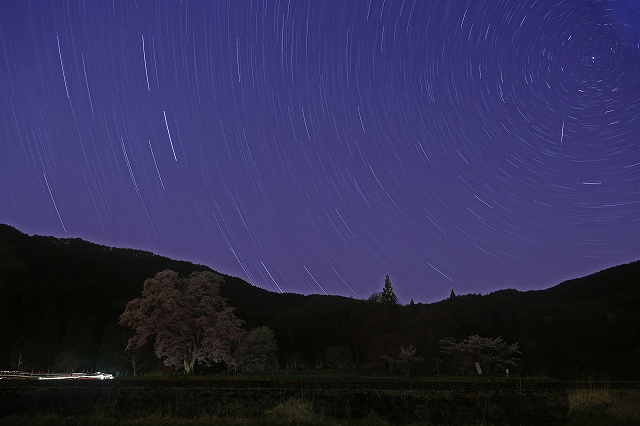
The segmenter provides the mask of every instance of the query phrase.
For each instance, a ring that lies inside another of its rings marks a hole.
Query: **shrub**
[[[286,401],[269,410],[267,410],[265,414],[268,419],[294,424],[301,424],[312,423],[316,420],[319,420],[313,411],[312,403],[302,401],[295,398],[291,398]]]

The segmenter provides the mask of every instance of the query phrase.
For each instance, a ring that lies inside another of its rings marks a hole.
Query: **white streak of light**
[[[133,171],[130,164],[126,150],[126,149],[123,138],[121,136],[121,146],[131,179],[138,197],[141,198],[141,195],[134,176]]]
[[[267,272],[270,277],[281,293],[283,293],[283,291],[279,285],[277,283],[273,277],[268,270],[264,262],[261,262],[264,268]]]
[[[67,233],[67,231],[60,214],[58,209],[54,198],[49,184],[47,179],[46,174],[43,173],[44,178],[49,192],[55,209],[56,211],[65,233]]]
[[[66,77],[64,67],[62,59],[60,46],[59,37],[56,35],[58,49],[60,62],[62,71],[63,78],[65,86],[66,94],[68,98],[69,100],[70,98],[67,84]]]
[[[164,191],[165,189],[162,178],[161,177],[153,151],[150,141],[149,139],[148,141],[149,145],[156,170],[159,177],[162,188],[163,188]]]
[[[351,291],[356,297],[360,297],[359,296],[349,285],[336,270],[336,269],[332,267],[333,270],[336,274],[344,283]]]
[[[451,281],[455,281],[454,280],[439,270],[429,263],[427,264],[434,269],[436,271]]]
[[[307,125],[306,118],[304,113],[304,109],[302,106],[302,115],[306,131],[308,138],[309,141],[312,142],[310,137],[309,130]]]
[[[146,58],[146,54],[144,40],[144,35],[142,35],[142,42],[143,56],[145,68],[145,72],[146,80],[148,91],[150,91],[150,89],[148,73]]]
[[[171,135],[169,129],[167,121],[166,112],[167,111],[163,111],[164,119],[167,131],[171,146],[175,161],[177,161],[177,159],[172,141]]]
[[[325,295],[329,295],[328,294],[322,287],[309,271],[305,265],[304,268],[314,281],[318,286],[324,293]]]
[[[236,38],[236,52],[237,68],[238,82],[241,83],[240,61],[239,56],[239,40],[240,39]]]
[[[95,117],[94,107],[93,106],[91,95],[89,88],[87,76],[86,71],[85,63],[83,54],[82,53],[82,58],[83,68],[86,86],[90,103],[92,113]]]

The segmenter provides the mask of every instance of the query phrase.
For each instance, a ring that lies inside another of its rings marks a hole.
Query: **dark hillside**
[[[144,280],[165,269],[171,269],[185,275],[197,270],[209,270],[204,266],[170,259],[139,250],[119,249],[97,245],[78,239],[59,239],[51,237],[28,236],[6,225],[0,225],[0,337],[3,342],[13,342],[0,348],[0,367],[7,368],[16,362],[21,353],[35,369],[51,367],[56,363],[56,356],[65,352],[74,352],[82,361],[82,365],[91,368],[95,366],[101,345],[117,346],[120,342],[105,342],[104,334],[109,324],[116,323],[127,302],[140,294]],[[226,283],[222,291],[236,298],[251,300],[250,292],[267,293],[237,278],[225,277]],[[111,328],[112,338],[117,338],[124,330],[115,334]],[[114,352],[115,348],[101,348],[105,351]]]
[[[112,351],[116,348],[99,348],[104,342],[105,334],[116,335],[126,332],[114,333],[113,328],[128,301],[140,295],[144,280],[165,269],[171,269],[185,276],[194,271],[211,269],[205,266],[183,261],[177,261],[140,250],[112,248],[95,244],[79,239],[60,239],[52,237],[29,236],[7,225],[0,224],[0,341],[14,343],[0,347],[0,368],[10,368],[23,353],[33,363],[32,367],[38,369],[54,366],[56,354],[69,351],[76,353],[85,361],[83,366],[94,368],[100,352]],[[226,279],[220,291],[231,306],[237,307],[236,314],[246,321],[248,327],[272,323],[278,312],[311,304],[320,307],[336,307],[353,300],[338,296],[321,297],[292,294],[277,294],[254,286],[239,278],[221,274]],[[106,342],[111,346],[118,346],[113,342]]]
[[[550,375],[556,377],[569,377],[609,375],[621,378],[640,378],[640,261],[604,270],[589,276],[564,282],[546,290],[522,292],[514,290],[500,290],[485,296],[467,295],[436,303],[453,312],[463,335],[474,333],[482,335],[501,335],[510,341],[520,342],[523,359],[527,360],[526,370],[533,374]]]
[[[637,289],[640,285],[640,261],[636,261],[603,270],[588,276],[567,281],[541,292],[547,298],[555,298],[577,300],[600,300],[618,307],[640,308],[640,293]]]
[[[451,374],[456,371],[439,350],[439,340],[449,336],[461,340],[473,334],[489,337],[501,336],[508,342],[520,344],[521,362],[515,373],[563,378],[604,377],[640,380],[640,261],[605,270],[583,278],[568,281],[546,290],[524,292],[503,289],[487,295],[460,295],[440,302],[387,308],[375,303],[338,296],[278,294],[253,286],[241,279],[224,275],[225,283],[220,290],[248,328],[263,325],[272,327],[278,342],[281,367],[291,370],[358,370],[368,373],[403,374],[388,361],[398,355],[400,346],[415,346],[422,361],[413,368],[413,373],[425,375]],[[24,369],[79,368],[115,371],[128,368],[115,354],[125,346],[129,331],[117,324],[126,302],[140,295],[144,280],[165,269],[171,269],[185,275],[196,270],[209,270],[206,266],[173,260],[143,251],[105,247],[78,239],[63,239],[26,235],[7,225],[0,225],[0,342],[0,369],[16,368],[20,358]],[[150,362],[146,368],[154,370],[158,366]]]

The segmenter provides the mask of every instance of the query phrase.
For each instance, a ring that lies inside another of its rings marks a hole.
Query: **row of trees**
[[[166,365],[183,370],[185,374],[193,374],[196,364],[207,366],[223,362],[229,370],[251,372],[270,371],[278,368],[278,347],[273,331],[267,326],[256,327],[248,332],[243,329],[243,321],[235,316],[234,308],[228,306],[219,291],[223,280],[221,276],[207,271],[191,273],[188,278],[182,278],[175,271],[165,270],[146,280],[143,287],[142,295],[128,302],[124,312],[120,317],[120,325],[129,326],[134,331],[122,356],[132,365],[135,375],[139,366],[141,348],[152,340],[155,354]],[[451,337],[440,339],[440,351],[456,372],[464,374],[475,363],[480,363],[486,372],[492,374],[517,363],[518,344],[508,344],[500,338],[484,338],[474,334],[460,343]],[[389,368],[397,370],[407,375],[424,361],[414,345],[400,346],[397,356],[380,355],[380,360]],[[346,347],[328,347],[323,360],[316,364],[317,368],[328,367],[338,369],[349,368],[352,355]],[[372,296],[370,300],[388,307],[398,306],[388,274],[383,291]],[[439,374],[440,361],[437,357],[434,361]]]

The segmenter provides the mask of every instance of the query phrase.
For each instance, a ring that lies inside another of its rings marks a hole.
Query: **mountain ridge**
[[[279,343],[281,366],[293,368],[354,368],[364,371],[389,369],[380,359],[395,355],[400,345],[415,345],[424,359],[423,374],[433,373],[426,364],[438,356],[438,339],[449,336],[461,339],[469,335],[498,336],[521,344],[523,373],[567,378],[587,374],[640,379],[640,262],[631,262],[594,273],[585,277],[568,280],[546,289],[525,291],[503,289],[484,295],[462,295],[432,303],[400,306],[396,309],[384,309],[372,302],[333,295],[303,295],[292,293],[277,293],[254,286],[239,278],[221,274],[225,280],[220,291],[248,328],[263,325],[273,328]],[[0,341],[13,343],[0,348],[0,369],[9,368],[23,354],[33,368],[48,368],[58,364],[60,353],[71,351],[82,359],[84,368],[125,368],[113,355],[126,341],[127,331],[116,322],[127,301],[139,296],[145,279],[164,269],[171,269],[184,275],[197,270],[213,270],[207,266],[174,260],[145,251],[107,247],[82,240],[27,235],[8,225],[0,225]]]

